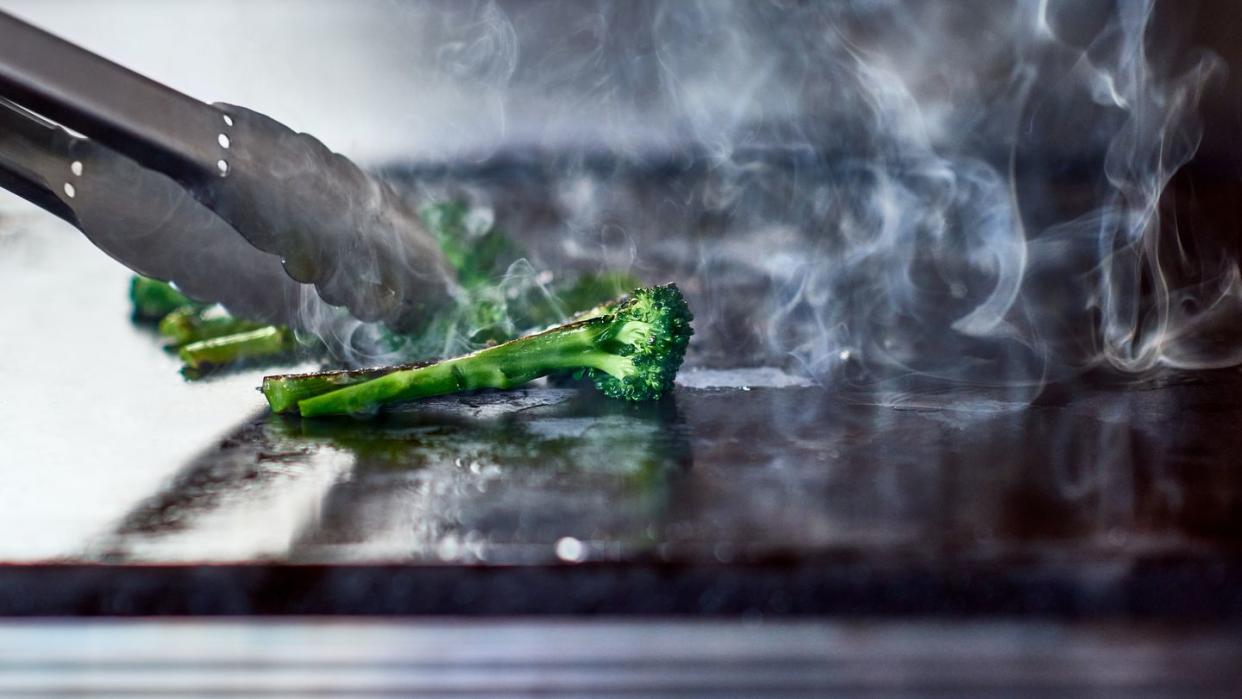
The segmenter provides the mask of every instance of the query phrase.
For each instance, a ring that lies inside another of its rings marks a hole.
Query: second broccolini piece
[[[243,360],[270,359],[284,355],[290,355],[297,348],[293,334],[288,328],[277,326],[264,326],[256,329],[189,343],[179,348],[178,353],[183,363],[183,374],[188,378],[197,378],[207,369],[234,364]]]
[[[556,372],[579,371],[585,373],[606,396],[629,400],[651,400],[670,392],[690,338],[692,315],[676,285],[668,285],[639,289],[609,313],[576,321],[466,355],[425,366],[394,371],[381,377],[297,402],[302,416],[368,413],[387,403],[485,388],[508,389]]]
[[[230,315],[218,306],[202,307],[184,306],[167,314],[159,321],[158,328],[159,332],[172,346],[177,347],[192,343],[259,329],[267,325],[260,322],[250,321]]]

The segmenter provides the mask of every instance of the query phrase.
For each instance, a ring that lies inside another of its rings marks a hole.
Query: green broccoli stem
[[[160,333],[172,346],[179,346],[191,343],[263,328],[265,324],[235,317],[223,312],[219,307],[200,308],[184,306],[168,314],[159,322],[158,329]]]
[[[428,366],[432,362],[419,362],[402,365],[352,370],[340,370],[295,374],[276,375],[264,377],[262,390],[273,412],[280,413],[297,412],[297,402],[339,389],[372,380],[393,372]],[[583,305],[581,312],[574,316],[574,320],[583,320],[604,315],[612,310],[619,301],[614,296],[603,299],[599,305],[592,306]],[[490,339],[496,342],[512,341],[514,337],[494,326],[485,330],[496,331]],[[477,341],[484,331],[480,331],[470,339]]]
[[[186,344],[178,352],[187,369],[200,371],[209,367],[229,365],[247,359],[270,357],[281,355],[292,350],[294,345],[292,334],[287,328],[275,326],[266,326],[258,329]]]
[[[582,321],[508,342],[467,355],[416,368],[395,371],[378,378],[300,401],[297,405],[302,415],[308,417],[372,412],[384,403],[436,396],[484,388],[509,389],[554,372],[580,368],[594,368],[619,377],[630,368],[628,358],[602,351],[596,343],[609,327],[607,323]]]
[[[393,372],[427,366],[428,362],[421,363],[353,370],[330,371],[299,374],[274,375],[264,377],[261,389],[273,412],[280,413],[296,412],[298,402],[322,394],[346,387],[373,380]]]

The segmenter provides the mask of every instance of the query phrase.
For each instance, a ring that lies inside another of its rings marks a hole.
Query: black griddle
[[[260,414],[239,425],[93,542],[81,560],[0,567],[0,615],[298,614],[657,614],[1029,615],[1102,618],[1233,618],[1242,612],[1242,476],[1238,471],[1241,373],[1230,371],[1168,377],[1139,387],[1076,388],[1024,410],[997,412],[880,408],[810,387],[682,388],[667,402],[640,406],[617,405],[567,387],[431,400],[372,422],[303,420]],[[316,515],[303,521],[286,553],[257,560],[195,560],[195,550],[174,547],[225,514],[292,488],[334,459],[352,463],[323,493]]]
[[[162,484],[137,493],[108,525],[92,531],[72,554],[0,565],[0,615],[431,614],[664,614],[1236,619],[1242,612],[1242,373],[1235,369],[1123,376],[1099,370],[1042,385],[976,386],[936,382],[815,384],[794,365],[764,365],[763,343],[733,310],[758,288],[742,269],[698,264],[697,252],[739,230],[727,215],[696,205],[716,174],[689,161],[559,160],[510,156],[468,168],[409,167],[389,172],[411,199],[461,197],[495,207],[500,224],[527,245],[538,267],[624,267],[624,262],[565,247],[569,223],[556,198],[579,180],[606,186],[599,221],[619,220],[635,207],[655,214],[624,231],[644,252],[630,267],[644,278],[681,281],[700,321],[676,394],[663,402],[635,405],[610,402],[578,387],[547,386],[421,401],[371,420],[310,420],[270,415],[254,393],[260,372],[181,386],[171,357],[143,368],[154,396],[175,389],[178,399],[145,419],[155,431],[207,395],[250,396],[234,427],[204,441],[189,462],[163,464]],[[756,158],[805,178],[823,166],[769,152]],[[109,463],[87,443],[79,468],[94,474]],[[132,380],[122,372],[111,381],[83,367],[112,397]],[[758,217],[779,212],[780,190],[752,203]],[[117,281],[110,330],[123,323],[123,283]],[[134,347],[116,350],[126,361],[153,340],[129,329]],[[95,298],[107,297],[106,283],[94,272],[81,275]],[[76,419],[71,411],[55,429],[72,436]],[[79,314],[104,327],[96,307]],[[67,323],[76,309],[59,306]]]

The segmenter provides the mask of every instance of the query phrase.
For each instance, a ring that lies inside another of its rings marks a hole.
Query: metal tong
[[[202,103],[0,11],[0,185],[79,227],[96,245],[139,273],[171,281],[199,300],[221,302],[236,313],[270,321],[295,322],[312,286],[319,300],[345,308],[360,320],[383,322],[398,330],[415,329],[456,291],[436,241],[425,231],[412,207],[391,188],[307,134],[298,133],[261,114],[235,105]]]

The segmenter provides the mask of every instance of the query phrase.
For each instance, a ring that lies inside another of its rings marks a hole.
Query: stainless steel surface
[[[302,311],[323,306],[309,286],[298,284],[286,274],[278,258],[254,248],[231,227],[167,176],[146,168],[95,141],[75,136],[19,107],[0,102],[0,185],[72,223],[102,250],[138,273],[175,282],[182,291],[200,301],[221,303],[238,315],[257,320],[285,323],[296,321]]]
[[[84,133],[149,166],[190,182],[219,177],[216,162],[228,156],[227,148],[216,139],[223,130],[222,115],[213,108],[77,46],[6,13],[0,11],[0,94],[79,132]]]
[[[1242,641],[1231,630],[1170,625],[1056,624],[1013,621],[957,624],[896,622],[813,622],[541,621],[334,622],[312,621],[66,622],[0,623],[0,696],[222,696],[681,696],[760,696],[975,697],[990,696],[1107,697],[1233,697],[1242,678]]]
[[[343,307],[359,320],[382,323],[405,332],[419,331],[434,313],[451,303],[460,289],[436,239],[424,226],[413,205],[389,183],[371,175],[312,136],[297,132],[265,115],[236,105],[216,104],[230,121],[223,133],[231,140],[223,166],[228,174],[198,183],[186,183],[192,195],[259,249],[279,257],[287,273],[296,281],[313,286],[326,304]]]
[[[21,197],[52,214],[72,223],[74,219],[72,210],[64,204],[65,191],[63,183],[73,169],[72,163],[53,147],[58,127],[0,97],[0,187]]]
[[[275,294],[245,275],[234,285],[230,265],[206,265],[196,277],[193,264],[168,265],[169,247],[174,259],[190,258],[222,236],[231,241],[229,226],[257,248],[276,257],[295,281],[314,286],[326,304],[347,308],[357,318],[413,332],[450,301],[457,288],[437,244],[408,203],[391,188],[308,134],[298,133],[271,118],[240,106],[202,103],[0,11],[0,96],[90,137],[90,142],[58,132],[50,148],[36,149],[1,141],[14,165],[0,184],[16,178],[19,192],[63,215],[63,204],[80,196],[94,198],[87,234],[134,270],[210,289],[199,296],[212,302],[233,299],[237,313],[292,322],[322,313],[304,308],[297,286],[271,278]],[[159,207],[173,208],[190,221],[174,221],[170,229],[190,229],[200,245],[116,244],[156,234],[166,216]],[[34,182],[48,181],[55,196],[63,187],[62,201],[20,181],[31,152],[64,157],[40,158],[39,164],[61,160],[61,175],[33,169]],[[232,263],[253,273],[276,265],[237,243]],[[139,165],[171,178],[223,222],[192,205],[173,183],[141,172]]]

